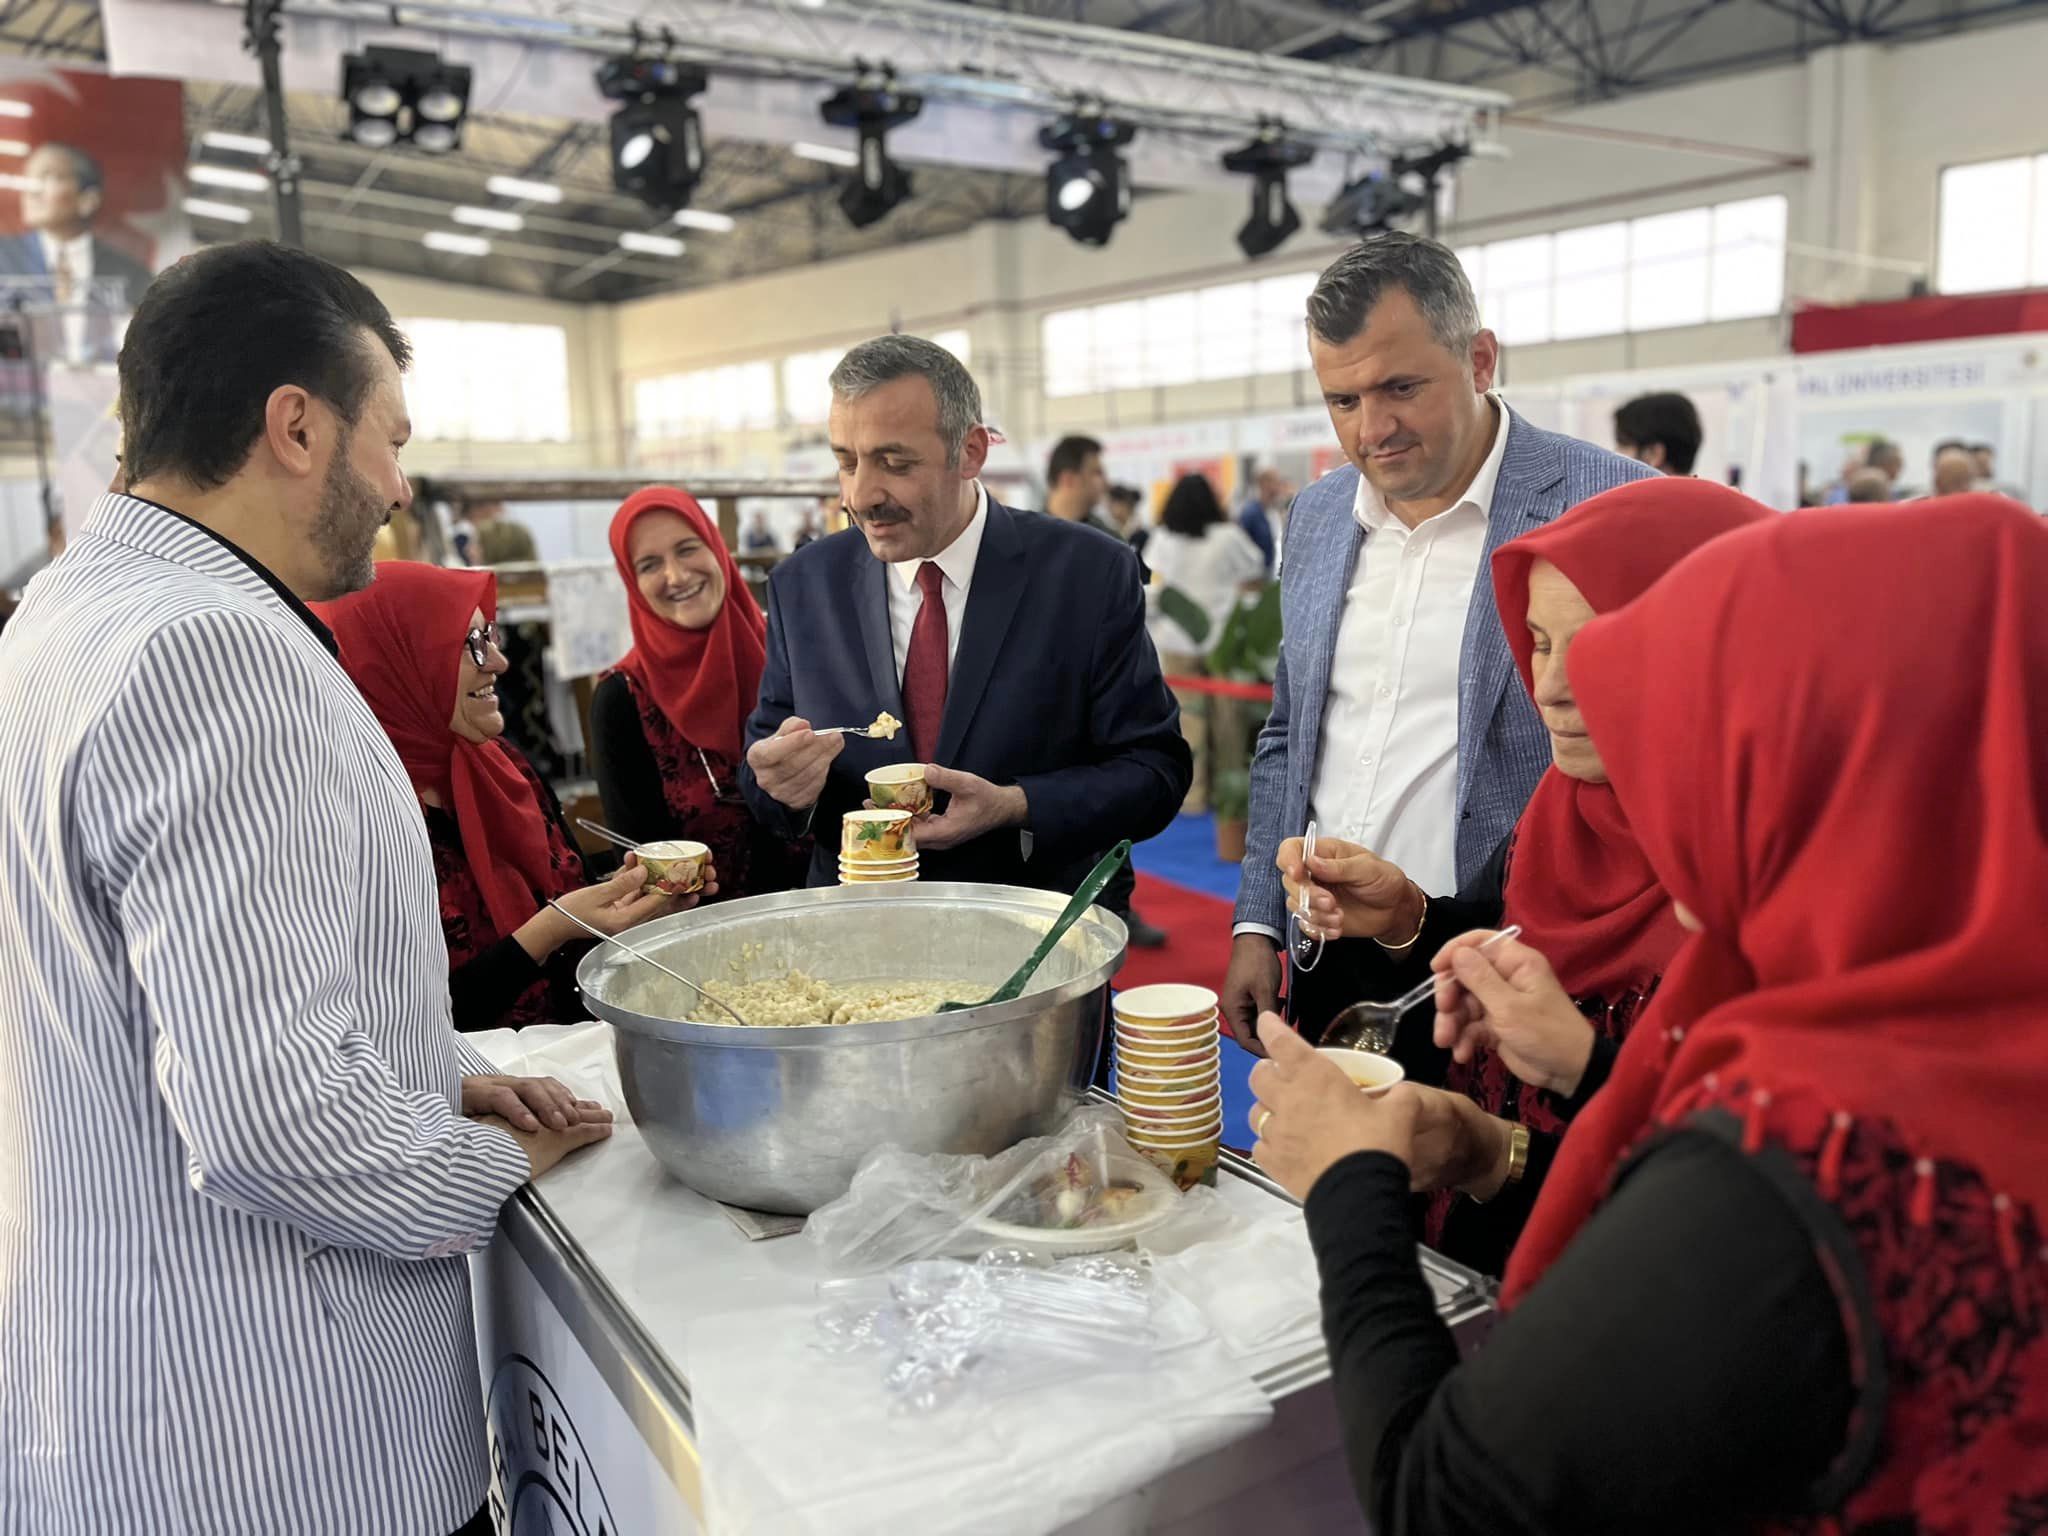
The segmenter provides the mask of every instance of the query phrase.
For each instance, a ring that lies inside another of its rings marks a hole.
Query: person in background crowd
[[[1435,1192],[1424,1241],[1468,1266],[1499,1275],[1556,1154],[1564,1128],[1597,1089],[1685,936],[1630,831],[1575,702],[1567,672],[1569,648],[1587,621],[1636,599],[1685,556],[1720,535],[1776,515],[1747,497],[1710,481],[1666,478],[1617,486],[1502,547],[1492,558],[1497,604],[1518,671],[1550,734],[1553,764],[1482,876],[1461,893],[1425,894],[1397,867],[1347,843],[1325,840],[1305,866],[1298,839],[1282,845],[1281,867],[1291,902],[1307,889],[1311,932],[1358,939],[1422,930],[1401,984],[1451,969],[1468,933],[1512,921],[1524,929],[1513,962],[1496,956],[1501,969],[1517,969],[1525,951],[1553,966],[1559,989],[1529,999],[1490,981],[1485,965],[1462,962],[1489,1002],[1496,1049],[1450,1065],[1444,1093],[1430,1092],[1424,1107],[1433,1114],[1468,1122],[1467,1134],[1499,1147],[1474,1186],[1461,1191],[1442,1183],[1442,1171],[1417,1163],[1414,1184]]]
[[[0,1208],[0,1509],[15,1530],[73,1532],[204,1528],[221,1536],[345,1530],[365,1536],[487,1536],[486,1462],[467,1254],[489,1242],[503,1201],[574,1148],[608,1134],[610,1115],[547,1080],[500,1077],[453,1032],[432,865],[406,773],[307,605],[368,584],[374,532],[412,497],[398,458],[410,432],[401,377],[409,349],[382,302],[354,276],[297,250],[249,241],[208,247],[171,268],[142,297],[119,361],[126,489],[95,504],[66,554],[38,579],[0,645],[0,759],[12,810],[0,825],[0,1112],[10,1146]],[[204,1425],[203,1457],[166,1427]]]
[[[554,899],[584,923],[615,934],[678,908],[644,886],[644,874],[633,861],[608,880],[595,884],[550,788],[508,740],[495,685],[506,667],[496,623],[496,577],[488,571],[450,570],[409,562],[388,562],[365,590],[314,607],[336,636],[341,661],[389,736],[414,787],[432,846],[455,1026],[462,1032],[581,1021],[587,1015],[576,986],[575,966],[590,946],[586,931],[545,904]]]
[[[640,843],[687,838],[709,846],[727,899],[788,889],[799,881],[809,848],[756,824],[740,790],[744,725],[760,691],[766,620],[711,519],[693,497],[674,487],[648,487],[628,498],[614,517],[609,539],[628,602],[634,646],[597,684],[591,703],[592,764],[609,828]]]
[[[1104,509],[1110,486],[1103,466],[1101,444],[1090,437],[1069,436],[1057,441],[1048,458],[1046,512],[1069,523],[1084,523],[1122,541],[1124,534]]]
[[[1905,464],[1903,452],[1896,443],[1880,438],[1872,441],[1866,450],[1865,461],[1868,467],[1884,475],[1887,485],[1887,500],[1904,500],[1912,493],[1901,483]]]
[[[1704,433],[1695,406],[1683,393],[1667,392],[1646,394],[1627,402],[1613,414],[1615,446],[1620,453],[1669,476],[1692,476]]]
[[[777,539],[764,511],[756,510],[750,516],[744,540],[744,551],[751,553],[767,553],[776,551],[779,547]]]
[[[2048,648],[2032,597],[2048,583],[2048,541],[2037,518],[2004,499],[1971,497],[1768,521],[1715,540],[1628,608],[1592,621],[1574,641],[1569,670],[1582,714],[1641,850],[1692,937],[1563,1149],[1512,1260],[1487,1346],[1464,1363],[1418,1274],[1404,1219],[1412,1165],[1429,1159],[1412,1089],[1371,1099],[1268,1016],[1272,1060],[1254,1071],[1259,1163],[1307,1203],[1347,1456],[1374,1530],[1386,1533],[2034,1531],[2048,1508],[2047,1166],[2038,1111],[2048,1093],[2048,947],[2033,941],[2033,903],[2048,877],[2041,808],[2048,800]],[[1535,965],[1504,960],[1494,990],[1555,994]],[[1962,783],[1970,786],[1967,815],[1922,818]],[[1872,830],[1920,817],[1912,839],[1873,840]],[[1903,921],[1897,893],[1909,892],[1931,922]]]
[[[1167,497],[1160,524],[1148,546],[1159,587],[1175,589],[1191,599],[1207,621],[1207,628],[1197,637],[1180,620],[1155,608],[1149,630],[1168,670],[1201,670],[1205,653],[1216,643],[1228,618],[1247,589],[1260,580],[1265,568],[1259,549],[1243,529],[1229,519],[1207,475],[1192,473],[1180,477]]]
[[[1256,494],[1246,502],[1239,514],[1238,525],[1260,551],[1263,572],[1271,573],[1275,567],[1278,551],[1276,520],[1283,521],[1295,494],[1295,488],[1275,466],[1261,467],[1255,478]]]
[[[1892,500],[1892,482],[1882,469],[1867,466],[1851,472],[1847,484],[1847,501],[1856,504],[1885,503]]]
[[[828,495],[820,498],[815,508],[808,510],[793,544],[793,548],[801,548],[827,535],[834,519],[843,515],[837,495]]]
[[[1150,570],[1145,554],[1153,529],[1142,511],[1142,492],[1134,486],[1116,485],[1111,488],[1109,499],[1112,517],[1125,540],[1139,559],[1141,582],[1150,583]]]
[[[1985,442],[1972,445],[1970,449],[1974,461],[1976,478],[1983,485],[1988,487],[1996,481],[1996,456],[1994,446]]]
[[[1937,447],[1932,462],[1932,494],[1937,497],[1964,494],[1972,489],[1976,481],[1976,460],[1966,444],[1952,440]]]
[[[539,557],[533,533],[525,525],[507,516],[504,503],[496,499],[468,504],[465,515],[474,531],[473,564],[489,566],[536,562]]]
[[[1430,891],[1454,891],[1482,871],[1550,762],[1550,739],[1528,695],[1510,685],[1514,669],[1485,562],[1490,551],[1602,490],[1655,472],[1612,453],[1527,425],[1492,391],[1499,352],[1455,255],[1438,241],[1390,233],[1355,244],[1323,273],[1307,305],[1310,355],[1335,432],[1351,463],[1300,493],[1291,509],[1282,582],[1286,640],[1252,771],[1251,824],[1223,1005],[1237,1039],[1256,1049],[1255,1016],[1278,1005],[1286,901],[1276,861],[1281,844],[1315,820],[1323,834],[1373,849]],[[1312,972],[1296,976],[1295,1015],[1316,1035],[1337,1008],[1362,998],[1393,996],[1386,972],[1420,937],[1414,932],[1332,945]],[[1440,1081],[1445,1063],[1424,1030],[1398,1035],[1394,1052],[1418,1081]]]
[[[988,495],[978,479],[990,445],[974,380],[948,351],[901,334],[860,343],[835,367],[829,431],[845,501],[857,526],[780,563],[770,578],[767,658],[742,781],[758,816],[789,835],[817,831],[812,884],[835,879],[840,817],[865,801],[865,772],[892,762],[930,762],[928,781],[945,803],[917,831],[923,876],[1070,891],[1114,843],[1156,836],[1175,816],[1191,780],[1191,759],[1149,638],[1135,557],[1091,531],[1040,513],[1010,511]],[[907,727],[895,742],[815,733],[811,724],[864,725],[886,710]],[[1128,910],[1128,880],[1101,899],[1112,910]]]

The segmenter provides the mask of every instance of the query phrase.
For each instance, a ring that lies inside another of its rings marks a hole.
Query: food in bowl
[[[1354,1084],[1370,1095],[1382,1093],[1405,1078],[1405,1072],[1400,1063],[1386,1056],[1349,1048],[1324,1047],[1318,1049],[1318,1054],[1334,1062]]]
[[[921,814],[931,808],[933,797],[926,780],[926,766],[922,764],[894,764],[870,771],[866,776],[869,798],[877,808],[903,810],[915,815]]]
[[[899,862],[917,853],[911,815],[907,811],[887,809],[853,811],[846,813],[842,827],[842,861],[862,864]]]
[[[1146,1201],[1146,1188],[1137,1182],[1102,1177],[1090,1162],[1077,1153],[1069,1155],[1063,1168],[1038,1176],[992,1211],[991,1219],[1014,1226],[1051,1230],[1072,1230],[1115,1223],[1138,1215]]]
[[[675,840],[642,844],[636,851],[640,864],[646,872],[646,886],[669,896],[686,896],[702,891],[705,882],[704,872],[710,851],[707,845],[693,841]]]
[[[943,1001],[976,1001],[990,989],[962,981],[892,980],[828,983],[794,969],[781,978],[714,985],[714,990],[752,1026],[813,1026],[892,1021],[936,1015]],[[701,1023],[732,1025],[731,1017],[677,984],[675,1017]]]

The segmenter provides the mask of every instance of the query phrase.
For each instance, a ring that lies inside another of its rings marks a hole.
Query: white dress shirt
[[[65,361],[86,361],[90,348],[91,315],[87,307],[92,297],[95,266],[91,232],[63,241],[45,232],[38,231],[44,260],[55,292],[61,265],[68,287],[57,296]]]
[[[15,1533],[179,1532],[194,1536],[424,1536],[459,1528],[482,1504],[487,1477],[467,1253],[488,1241],[501,1203],[527,1180],[527,1158],[511,1138],[460,1115],[459,1075],[490,1069],[454,1035],[433,862],[415,794],[388,738],[348,676],[293,607],[229,546],[153,504],[114,495],[99,500],[65,555],[35,579],[0,648],[0,770],[11,798],[0,828],[0,1531]]]
[[[988,500],[984,486],[976,482],[976,509],[968,525],[947,548],[928,562],[937,564],[945,577],[942,587],[947,626],[949,676],[958,648],[968,597],[987,522]],[[926,560],[907,560],[891,564],[887,583],[890,624],[897,676],[900,684],[905,670],[911,636],[924,599],[917,579]]]
[[[1508,413],[1497,397],[1490,397],[1498,424],[1490,453],[1457,504],[1411,530],[1390,512],[1376,490],[1361,475],[1354,514],[1367,535],[1349,586],[1339,629],[1311,794],[1311,811],[1321,832],[1366,846],[1404,870],[1424,891],[1441,896],[1456,891],[1458,709],[1463,637],[1508,435]]]

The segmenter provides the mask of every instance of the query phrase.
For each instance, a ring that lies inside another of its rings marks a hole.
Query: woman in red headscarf
[[[642,842],[685,837],[710,846],[726,897],[744,896],[791,888],[809,855],[758,827],[742,798],[738,779],[746,720],[756,704],[765,658],[766,620],[712,521],[692,496],[673,487],[649,487],[633,494],[619,509],[610,528],[611,549],[627,594],[634,646],[597,685],[591,707],[593,764],[607,821],[618,833]]]
[[[1379,1533],[1809,1531],[1998,1536],[2048,1529],[2048,968],[2037,916],[2048,860],[2048,535],[2033,513],[1998,498],[1971,495],[1876,511],[1806,512],[1717,540],[1630,607],[1592,622],[1574,644],[1570,671],[1581,710],[1642,851],[1693,933],[1599,1096],[1574,1123],[1506,1277],[1506,1317],[1463,1365],[1417,1277],[1402,1218],[1418,1119],[1412,1091],[1369,1100],[1273,1019],[1264,1024],[1273,1059],[1255,1074],[1261,1162],[1306,1199],[1353,1474]],[[1507,986],[1547,984],[1513,949],[1491,963]]]
[[[384,562],[368,589],[315,607],[335,634],[344,666],[391,739],[420,800],[434,857],[456,1028],[464,1031],[583,1019],[573,968],[588,947],[583,930],[545,905],[551,898],[603,932],[616,933],[679,908],[675,902],[644,890],[644,875],[632,864],[596,885],[565,828],[557,799],[520,753],[506,741],[494,683],[506,669],[496,626],[496,577],[485,570],[453,570],[406,562]]]
[[[1522,944],[1547,957],[1559,983],[1505,1019],[1492,1050],[1464,1040],[1443,1085],[1455,1098],[1436,1101],[1435,1110],[1472,1121],[1462,1142],[1489,1150],[1481,1165],[1414,1169],[1423,1187],[1436,1191],[1424,1228],[1428,1244],[1486,1273],[1500,1274],[1569,1120],[1604,1080],[1613,1056],[1685,937],[1635,840],[1579,716],[1564,666],[1575,635],[1595,614],[1614,611],[1642,594],[1684,557],[1723,533],[1778,515],[1732,489],[1701,480],[1662,478],[1635,482],[1604,492],[1494,552],[1492,566],[1497,605],[1520,675],[1551,732],[1554,762],[1484,877],[1462,900],[1424,898],[1400,870],[1355,845],[1324,839],[1310,869],[1310,924],[1352,938],[1405,934],[1416,980],[1448,939],[1504,920],[1522,925]],[[1283,876],[1292,896],[1301,890],[1300,844],[1282,849]]]

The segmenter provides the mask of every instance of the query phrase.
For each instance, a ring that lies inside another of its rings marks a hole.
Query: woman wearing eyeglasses
[[[591,705],[592,762],[609,827],[639,842],[686,838],[709,846],[727,898],[783,890],[798,884],[809,853],[757,826],[741,795],[738,776],[745,720],[755,706],[765,661],[766,621],[711,519],[689,493],[670,487],[650,487],[633,494],[616,513],[609,539],[628,600],[634,646],[598,684]]]
[[[616,933],[677,909],[676,902],[643,892],[644,877],[632,861],[609,880],[593,883],[551,790],[507,741],[494,685],[508,664],[497,644],[495,575],[485,570],[451,570],[409,562],[385,562],[368,589],[315,608],[335,634],[342,662],[391,740],[420,801],[434,858],[456,1028],[467,1031],[585,1018],[576,993],[573,968],[587,948],[585,932],[546,904],[551,899],[602,932]]]

